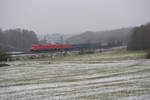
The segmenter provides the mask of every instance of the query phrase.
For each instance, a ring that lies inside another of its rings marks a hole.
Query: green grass
[[[89,54],[77,55],[70,56],[60,57],[50,58],[46,58],[34,59],[34,61],[113,61],[118,60],[116,61],[121,60],[128,60],[137,59],[144,58],[146,56],[146,52],[142,51],[133,51],[121,50],[117,50],[115,51],[108,51],[100,53]]]

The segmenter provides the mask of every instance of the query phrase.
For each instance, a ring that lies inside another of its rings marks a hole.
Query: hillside
[[[110,42],[116,40],[120,40],[126,42],[127,42],[129,37],[131,33],[132,28],[123,28],[121,29],[112,30],[106,31],[101,31],[95,32],[89,31],[82,33],[78,35],[72,36],[72,37],[67,39],[66,42],[69,43],[73,44],[86,43],[91,43],[106,42]]]

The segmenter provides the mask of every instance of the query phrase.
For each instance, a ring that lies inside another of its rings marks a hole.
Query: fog
[[[0,28],[4,29],[15,28],[22,28],[32,30],[39,34],[65,33],[78,33],[90,30],[93,31],[97,31],[115,29],[124,27],[137,26],[146,23],[150,21],[150,15],[149,10],[150,8],[149,3],[150,5],[150,0],[0,0]]]

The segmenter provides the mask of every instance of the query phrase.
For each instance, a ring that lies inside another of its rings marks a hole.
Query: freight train
[[[102,43],[92,43],[78,44],[59,44],[51,45],[53,44],[49,45],[42,45],[36,44],[31,46],[30,51],[35,52],[50,52],[65,51],[78,51],[83,50],[98,49],[102,48],[106,49],[104,48],[109,48],[117,46],[122,46],[123,42],[121,41],[112,41],[114,42]]]

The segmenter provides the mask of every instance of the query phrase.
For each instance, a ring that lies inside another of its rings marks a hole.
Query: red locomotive
[[[50,45],[42,45],[34,44],[36,45],[32,45],[30,49],[30,51],[50,51],[63,50],[72,48],[72,45],[70,44],[65,44],[67,45],[62,44]]]

